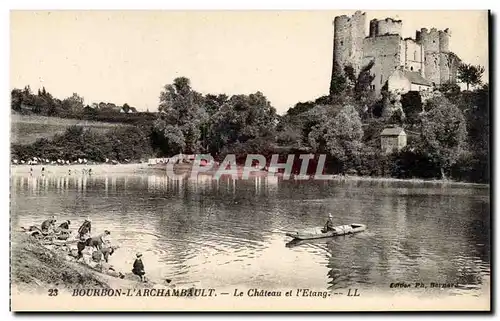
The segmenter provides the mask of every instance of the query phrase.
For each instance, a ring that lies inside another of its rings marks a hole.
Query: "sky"
[[[21,88],[29,84],[34,92],[43,86],[56,97],[62,99],[75,92],[84,97],[86,105],[103,101],[122,105],[126,103],[142,111],[156,111],[162,86],[172,83],[176,77],[184,76],[190,78],[193,89],[202,93],[248,94],[261,91],[281,115],[298,102],[311,100],[328,93],[332,64],[333,36],[333,18],[343,14],[352,15],[354,11],[322,11],[95,11],[10,11],[10,88]],[[451,29],[450,49],[466,63],[479,64],[488,69],[488,23],[486,11],[367,11],[366,35],[370,19],[391,17],[403,20],[403,37],[415,37],[415,31],[424,28]],[[488,77],[487,70],[484,79]]]

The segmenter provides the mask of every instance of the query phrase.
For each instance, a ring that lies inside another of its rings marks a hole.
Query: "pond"
[[[160,283],[167,278],[180,285],[211,287],[275,289],[280,288],[305,288],[332,291],[351,287],[392,291],[389,284],[401,282],[452,283],[459,287],[444,290],[463,295],[476,294],[490,279],[490,213],[489,188],[483,186],[425,183],[368,181],[285,181],[270,177],[257,177],[251,180],[213,179],[207,176],[192,180],[174,180],[162,175],[58,176],[40,176],[14,175],[11,179],[11,215],[13,228],[38,224],[51,215],[56,215],[58,220],[70,220],[75,231],[87,216],[91,216],[94,233],[101,233],[106,229],[111,231],[112,241],[121,247],[109,261],[119,270],[130,272],[136,252],[142,252],[146,271],[150,279]],[[369,229],[358,234],[295,244],[284,234],[288,231],[324,225],[329,212],[338,224],[365,223]]]

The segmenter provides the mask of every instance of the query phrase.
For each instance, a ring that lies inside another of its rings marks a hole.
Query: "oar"
[[[273,231],[271,232],[273,233],[296,233],[296,230],[275,230]]]

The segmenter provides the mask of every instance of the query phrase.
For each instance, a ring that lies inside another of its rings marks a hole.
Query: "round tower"
[[[455,56],[449,50],[449,40],[451,36],[450,30],[448,28],[442,31],[439,31],[440,47],[440,84],[447,83],[453,83],[457,80],[455,78],[454,66],[456,65]]]
[[[333,61],[333,71],[342,73],[345,66],[350,65],[354,68],[356,72],[359,70],[363,52],[363,41],[365,37],[365,30],[366,14],[358,10],[353,16],[349,17],[345,15],[335,17],[334,22],[334,38]]]
[[[420,40],[425,52],[439,52],[440,45],[439,44],[439,34],[436,28],[432,28],[429,33],[426,28],[422,28],[420,34]]]
[[[451,35],[451,34],[448,28],[443,31],[439,31],[439,51],[442,52],[449,52],[449,42]]]
[[[351,19],[345,15],[335,17],[334,22],[334,38],[333,61],[333,66],[334,72],[343,73],[343,68],[348,60],[350,53],[350,49],[352,45],[351,28]]]
[[[401,35],[402,31],[402,21],[400,20],[395,20],[391,18],[387,18],[383,20],[378,20],[378,24],[377,35],[381,36],[384,35],[388,34],[393,35]]]
[[[351,63],[354,68],[356,74],[360,71],[363,57],[363,52],[364,40],[366,36],[366,13],[360,11],[356,11],[352,18],[351,33],[352,38],[351,59]]]

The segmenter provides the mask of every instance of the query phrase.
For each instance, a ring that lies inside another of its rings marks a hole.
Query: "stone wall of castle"
[[[440,84],[449,83],[456,83],[457,81],[458,67],[460,63],[460,59],[452,52],[440,52]]]
[[[411,71],[420,72],[423,77],[425,77],[425,73],[423,61],[424,54],[423,50],[422,45],[418,43],[413,39],[409,38],[403,40],[404,42],[404,50],[403,65],[405,69]]]
[[[378,93],[393,72],[401,63],[401,56],[402,52],[401,43],[401,39],[399,35],[384,35],[386,36],[370,37],[364,39],[363,51],[364,55],[363,64],[367,65],[370,60],[374,60],[375,63],[371,70],[372,74],[374,74],[375,78],[372,83],[372,88]]]

